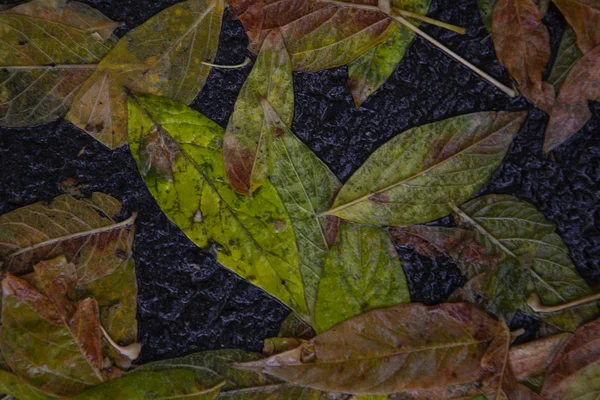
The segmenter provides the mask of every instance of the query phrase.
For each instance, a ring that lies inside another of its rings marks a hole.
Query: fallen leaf
[[[571,28],[567,26],[562,36],[552,70],[548,79],[548,82],[554,86],[556,92],[558,92],[568,74],[576,63],[583,55],[577,46],[575,34]]]
[[[510,348],[509,360],[511,368],[518,382],[523,382],[528,379],[544,373],[563,344],[571,335],[567,333],[560,334],[544,338],[529,342],[516,346]]]
[[[111,38],[115,29],[123,24],[113,21],[96,9],[91,7],[87,4],[75,1],[59,0],[33,0],[24,4],[18,5],[7,10],[3,13],[12,14],[27,15],[33,17],[41,18],[66,25],[84,31],[91,33],[97,33],[105,40]]]
[[[542,75],[551,56],[551,51],[548,31],[544,24],[539,10],[533,0],[498,0],[494,9],[492,23],[492,35],[497,56],[500,61],[506,68],[509,73],[517,82],[522,93],[525,97],[547,113],[551,113],[555,95],[553,86],[542,80]]]
[[[324,273],[319,284],[314,324],[317,334],[326,331],[343,321],[371,310],[410,302],[410,296],[404,272],[394,246],[384,229],[346,222],[342,224],[339,241],[331,250],[325,264]]]
[[[496,4],[498,0],[477,0],[477,3],[481,18],[488,31],[491,33],[492,31],[492,23],[493,11]]]
[[[372,48],[356,59],[348,64],[348,80],[355,104],[358,108],[373,93],[386,82],[395,70],[399,62],[403,59],[406,52],[414,37],[414,33],[400,24],[396,24],[393,28],[393,32],[386,41]],[[424,15],[428,12],[431,0],[403,1],[401,5],[402,10]]]
[[[297,241],[306,300],[310,314],[313,318],[319,283],[331,244],[335,242],[340,222],[336,217],[319,215],[328,209],[341,186],[339,180],[315,154],[294,135],[267,101],[263,99],[263,103],[267,147],[268,151],[270,180],[280,195],[292,222]]]
[[[307,340],[313,338],[315,335],[313,328],[304,321],[297,317],[294,313],[290,313],[287,318],[283,322],[278,333],[278,337],[288,338],[288,337]]]
[[[1,343],[3,356],[14,372],[30,384],[46,392],[59,396],[66,396],[76,394],[105,380],[106,376],[103,370],[103,357],[101,347],[101,332],[98,306],[95,300],[87,299],[77,303],[70,302],[65,295],[67,288],[74,283],[62,276],[46,276],[41,279],[41,292],[23,280],[9,274],[2,282],[2,320]],[[42,264],[35,272],[41,275],[46,272]]]
[[[28,126],[51,121],[61,117],[66,113],[76,92],[86,79],[93,73],[101,59],[115,44],[111,41],[104,41],[98,34],[66,25],[55,21],[27,16],[2,13],[0,17],[0,125],[14,127]]]
[[[49,204],[42,202],[24,207],[0,216],[0,261],[5,262],[1,270],[16,275],[21,275],[31,272],[35,263],[64,255],[68,261],[76,265],[81,284],[89,283],[118,269],[130,260],[135,215],[117,224],[112,217],[119,212],[122,204],[115,199],[102,193],[93,193],[90,199],[77,199],[68,195],[63,195],[56,198]]]
[[[280,28],[295,71],[314,72],[347,64],[378,44],[383,43],[393,32],[395,24],[382,13],[323,3],[316,0],[230,0],[229,3],[233,10],[233,16],[240,19],[250,40],[250,49],[256,53],[271,30]],[[400,8],[417,0],[398,0],[393,4]],[[376,0],[359,0],[352,3],[378,5]]]
[[[462,203],[474,195],[490,178],[503,159],[514,136],[525,118],[526,113],[484,112],[456,117],[415,128],[395,137],[378,149],[343,186],[328,214],[356,222],[368,224],[394,226],[424,223],[447,215],[452,210],[448,202]]]
[[[12,396],[16,399],[23,400],[55,400],[57,397],[52,396],[41,391],[31,386],[15,375],[10,372],[0,369],[0,392],[7,395],[7,400]]]
[[[412,226],[395,227],[389,228],[390,235],[397,245],[410,245],[417,252],[430,257],[446,256],[452,258],[457,264],[468,279],[472,279],[477,275],[495,265],[496,255],[488,255],[479,242],[478,243],[473,232],[466,229],[435,226],[411,225]]]
[[[457,383],[466,383],[477,381],[481,376],[480,361],[497,333],[497,322],[486,314],[465,303],[446,303],[429,307],[415,302],[373,311],[345,321],[296,349],[261,360],[235,364],[236,368],[260,372],[275,376],[291,383],[326,391],[360,394],[386,394],[398,392],[441,387]]]
[[[548,153],[567,140],[581,129],[591,119],[592,115],[587,102],[600,100],[599,93],[597,89],[600,82],[600,44],[576,62],[565,78],[555,104],[546,130],[543,148],[544,153]]]
[[[236,102],[226,130],[223,153],[228,179],[234,189],[239,193],[248,194],[260,187],[268,177],[268,161],[267,140],[266,136],[269,129],[266,123],[261,104],[261,98],[266,99],[279,115],[285,126],[291,126],[294,112],[294,98],[291,62],[281,35],[278,30],[273,30],[265,40],[251,73],[244,83]]]
[[[548,400],[561,400],[592,399],[596,398],[600,389],[600,385],[597,379],[600,369],[600,348],[598,344],[600,340],[600,319],[596,319],[578,329],[564,344],[548,368],[544,382],[540,393],[542,397]]]
[[[131,100],[129,109],[130,149],[148,188],[168,217],[193,241],[202,248],[212,242],[216,243],[217,259],[223,265],[266,291],[290,307],[304,319],[308,318],[295,235],[290,219],[275,188],[267,181],[250,196],[239,195],[230,186],[227,180],[222,154],[224,133],[221,127],[196,111],[170,100],[153,96],[142,96]]]
[[[532,205],[509,195],[489,195],[469,201],[455,211],[455,219],[463,227],[474,231],[478,240],[489,253],[500,253],[499,267],[489,273],[484,284],[484,291],[488,297],[495,292],[498,301],[494,307],[498,312],[512,314],[518,309],[533,313],[523,302],[529,293],[534,292],[538,294],[545,305],[561,304],[592,293],[591,289],[579,274],[569,256],[568,249],[557,234],[555,225],[551,223]],[[598,307],[590,304],[556,313],[534,313],[537,317],[548,323],[566,330],[572,330],[598,315]]]
[[[67,115],[67,119],[110,148],[115,148],[127,142],[127,97],[126,88],[132,92],[155,94],[185,103],[191,103],[204,85],[211,68],[203,62],[213,62],[216,55],[224,7],[223,0],[188,0],[174,5],[162,11],[125,35],[103,59],[94,73],[79,90]]]
[[[592,50],[600,44],[600,3],[596,0],[552,0],[564,16],[576,33],[577,37],[577,42],[581,50],[586,53]]]

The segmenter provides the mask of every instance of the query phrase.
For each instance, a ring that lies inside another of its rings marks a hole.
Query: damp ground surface
[[[542,156],[541,147],[547,116],[521,98],[510,99],[418,37],[389,81],[359,109],[355,108],[347,84],[347,71],[345,67],[310,74],[299,73],[294,76],[296,99],[293,131],[344,181],[384,142],[412,127],[466,113],[494,110],[529,110],[529,117],[514,142],[503,164],[480,194],[507,193],[532,203],[550,220],[555,223],[579,271],[594,288],[600,283],[600,107],[590,102],[594,117],[584,129],[548,157]],[[141,180],[127,146],[110,151],[67,122],[59,121],[26,129],[0,129],[0,214],[39,201],[49,200],[61,194],[60,183],[70,178],[82,185],[85,195],[97,190],[123,201],[125,213],[138,212],[134,250],[139,288],[139,332],[143,349],[141,362],[180,356],[201,350],[232,347],[259,351],[264,338],[275,335],[289,310],[268,295],[217,264],[213,255],[196,247],[164,216]],[[434,0],[428,16],[469,28],[465,36],[424,25],[426,31],[490,74],[508,83],[506,73],[496,59],[491,41],[477,11],[476,0]],[[441,301],[465,280],[456,266],[443,257],[432,259],[416,254],[409,248],[400,248],[413,300],[430,304]],[[223,126],[227,123],[240,88],[250,70],[249,66],[238,70],[214,70],[192,106]],[[126,23],[116,32],[121,36],[177,0],[87,0],[112,19]],[[241,25],[225,15],[217,64],[238,64],[251,54],[246,50],[247,40]],[[555,51],[564,26],[564,21],[553,6],[546,18]],[[527,332],[524,339],[534,338],[539,323],[531,317],[519,313],[512,322],[512,328],[525,327]],[[442,219],[436,224],[449,224],[449,219]]]

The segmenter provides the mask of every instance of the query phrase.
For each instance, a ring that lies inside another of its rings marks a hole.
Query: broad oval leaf
[[[395,137],[377,150],[344,185],[328,213],[355,222],[378,225],[407,225],[427,222],[447,215],[451,210],[450,202],[460,204],[474,195],[490,178],[503,159],[513,138],[527,114],[523,112],[512,113],[504,112],[484,112],[456,117],[415,128]]]
[[[339,180],[319,158],[305,145],[301,142],[282,120],[269,102],[263,99],[262,104],[264,112],[270,181],[277,190],[291,219],[296,236],[304,285],[305,297],[310,314],[313,317],[319,283],[330,246],[336,239],[340,220],[335,217],[319,215],[328,209],[341,186]]]
[[[577,42],[581,50],[585,53],[593,49],[600,44],[600,4],[595,0],[552,0],[564,16],[575,32],[577,36]]]
[[[551,56],[551,50],[548,30],[543,23],[540,12],[533,0],[498,0],[494,8],[492,22],[492,35],[497,56],[501,62],[517,82],[523,95],[547,113],[551,112],[555,97],[554,88],[546,82],[542,82],[542,75]]]
[[[498,298],[503,302],[503,312],[514,312],[519,309],[532,313],[523,303],[524,298],[532,291],[538,294],[545,305],[555,305],[565,303],[593,292],[579,274],[569,256],[567,247],[556,233],[555,225],[546,220],[543,215],[527,202],[521,201],[509,195],[487,195],[473,200],[461,206],[457,211],[457,220],[476,233],[478,240],[488,252],[502,254],[498,267],[487,277],[487,285],[491,292],[507,292]],[[549,314],[541,313],[533,314],[546,322],[566,330],[573,330],[598,315],[598,306],[588,304],[577,308]]]
[[[280,28],[295,71],[314,72],[347,64],[371,48],[385,41],[392,33],[394,26],[392,20],[377,12],[360,10],[353,8],[327,4],[316,0],[229,0],[234,15],[239,17],[250,39],[250,49],[255,52],[259,50],[263,41],[272,29]],[[395,5],[401,9],[405,3],[411,4],[415,0],[396,0]],[[359,0],[352,3],[378,5],[376,0]]]
[[[600,44],[576,62],[568,74],[562,86],[551,114],[544,140],[543,150],[546,154],[563,143],[580,130],[591,119],[592,115],[587,102],[591,100],[596,101],[600,100],[600,93],[597,89],[600,82]]]
[[[245,82],[236,101],[233,113],[229,121],[226,131],[224,145],[224,160],[229,181],[236,191],[243,194],[249,194],[261,185],[268,177],[267,132],[268,128],[261,105],[261,98],[266,99],[280,116],[286,126],[291,126],[294,112],[294,99],[292,69],[290,59],[281,35],[278,30],[273,30],[265,40],[251,73]]]
[[[222,153],[224,132],[221,127],[196,111],[170,100],[153,96],[142,96],[131,100],[129,109],[130,149],[148,188],[168,217],[193,241],[202,248],[210,242],[217,243],[218,261],[222,264],[280,300],[306,319],[307,311],[295,236],[291,221],[275,188],[267,181],[249,197],[237,194],[228,184]]]
[[[559,46],[552,70],[548,79],[548,82],[553,85],[557,94],[568,74],[576,63],[584,55],[577,46],[575,34],[571,28],[567,26],[564,31]]]
[[[0,369],[0,393],[4,393],[8,396],[12,396],[16,399],[23,400],[54,400],[58,398],[50,395],[31,386],[17,376],[10,372]],[[10,398],[6,399],[10,400]]]
[[[133,92],[155,94],[185,103],[191,103],[204,85],[211,68],[202,62],[213,62],[216,55],[224,7],[223,0],[189,0],[174,5],[164,10],[124,36],[104,58],[94,73],[83,85],[76,95],[67,117],[72,122],[111,149],[127,143],[127,89]]]
[[[40,18],[2,13],[0,17],[0,125],[14,127],[33,125],[54,120],[63,116],[67,111],[77,91],[88,77],[93,73],[101,59],[114,46],[113,42],[104,40],[96,33]]]
[[[498,322],[486,314],[465,303],[446,303],[430,307],[414,303],[373,311],[350,319],[323,333],[296,349],[258,361],[235,364],[237,368],[252,370],[270,374],[292,383],[321,390],[359,394],[388,394],[396,392],[438,388],[457,383],[467,383],[477,381],[482,375],[480,363],[490,343],[498,333]]]
[[[374,309],[410,302],[410,296],[406,279],[396,250],[386,231],[379,228],[345,222],[341,227],[339,240],[331,250],[325,264],[324,273],[319,285],[315,316],[315,329],[319,334],[348,319]]]

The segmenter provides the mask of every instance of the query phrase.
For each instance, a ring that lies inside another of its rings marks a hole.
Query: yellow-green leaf
[[[213,62],[216,55],[224,6],[223,0],[188,0],[169,7],[125,35],[102,61],[95,72],[83,85],[75,97],[67,118],[76,125],[110,148],[115,148],[127,142],[127,96],[125,88],[134,92],[160,95],[185,103],[191,103],[204,85],[211,68],[202,62]]]
[[[407,225],[427,222],[445,216],[452,210],[449,203],[460,204],[474,195],[490,178],[502,161],[513,138],[527,115],[523,112],[483,112],[456,117],[414,128],[397,136],[378,149],[355,173],[342,188],[328,214],[356,222],[377,225]]]
[[[236,101],[235,106],[226,131],[224,147],[224,158],[228,179],[234,189],[238,192],[244,194],[249,194],[264,183],[268,175],[268,162],[266,133],[268,128],[266,124],[261,105],[261,97],[267,100],[280,116],[286,126],[291,126],[293,118],[294,106],[293,80],[291,62],[281,35],[278,30],[273,30],[265,40],[251,73],[245,82]]]
[[[399,258],[387,232],[383,229],[346,222],[341,226],[339,242],[331,249],[325,265],[324,273],[319,285],[315,317],[315,329],[319,334],[348,319],[374,309],[392,306],[401,303],[410,302],[410,296],[405,276]]]
[[[34,388],[18,377],[10,372],[6,371],[0,369],[0,392],[20,400],[54,400],[58,398]]]
[[[215,242],[219,262],[277,298],[306,320],[307,311],[295,235],[291,221],[275,188],[267,181],[249,197],[237,194],[230,186],[227,180],[222,154],[224,133],[221,127],[199,113],[183,105],[166,99],[153,96],[143,96],[130,101],[129,128],[130,148],[148,188],[168,217],[182,229],[185,234],[199,246],[204,247],[210,242]]]

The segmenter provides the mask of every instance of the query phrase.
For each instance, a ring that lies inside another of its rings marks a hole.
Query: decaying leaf
[[[600,44],[576,62],[566,77],[556,100],[545,135],[543,150],[546,154],[567,140],[581,129],[591,119],[592,115],[587,101],[593,100],[600,101],[600,92],[598,88],[600,84]]]
[[[20,4],[5,11],[6,14],[12,14],[27,15],[33,17],[41,18],[66,25],[91,33],[98,33],[102,39],[107,39],[111,38],[113,31],[121,25],[121,23],[113,21],[96,9],[91,7],[87,4],[76,1],[58,0],[33,0],[24,4]]]
[[[41,391],[28,384],[17,376],[10,372],[0,369],[0,393],[4,393],[8,398],[5,400],[12,400],[7,396],[12,396],[16,399],[23,400],[55,400],[57,397],[52,396]]]
[[[592,290],[578,273],[569,256],[567,248],[555,231],[555,225],[546,220],[544,216],[530,204],[508,195],[489,195],[472,200],[456,209],[456,220],[464,227],[474,231],[478,240],[489,253],[500,253],[499,267],[488,273],[483,286],[486,297],[494,296],[498,300],[493,307],[497,313],[505,313],[509,316],[518,309],[533,313],[523,302],[529,293],[534,292],[538,294],[546,306],[560,304],[591,294]],[[598,315],[598,307],[592,303],[575,308],[554,313],[536,313],[535,315],[546,322],[566,330],[571,331]]]
[[[197,245],[203,247],[215,242],[219,262],[282,301],[306,320],[308,316],[294,230],[284,205],[273,185],[267,181],[249,197],[237,194],[228,184],[222,153],[224,132],[221,127],[191,108],[164,98],[152,96],[144,96],[131,99],[129,110],[129,128],[130,149],[148,188],[168,217]]]
[[[383,394],[424,389],[443,388],[451,384],[475,382],[483,375],[479,364],[490,343],[498,333],[498,322],[467,303],[446,303],[429,307],[415,302],[373,311],[350,319],[323,333],[296,349],[261,360],[235,364],[237,368],[267,373],[292,383],[327,391],[361,394]]]
[[[297,241],[306,300],[311,316],[313,316],[319,283],[331,243],[335,242],[340,221],[335,217],[319,215],[328,209],[341,186],[339,180],[315,154],[294,135],[267,101],[262,99],[268,154],[270,180],[277,190],[292,221]]]
[[[414,37],[414,33],[410,31],[400,24],[396,24],[392,33],[386,41],[372,48],[353,61],[348,66],[348,80],[355,104],[358,107],[388,79],[395,70],[399,62],[403,59],[406,52]],[[425,15],[430,7],[431,0],[403,1],[401,5],[404,11],[409,11],[418,14]]]
[[[454,260],[468,279],[472,279],[477,275],[495,265],[496,259],[496,255],[488,255],[479,242],[477,242],[474,232],[464,229],[435,226],[411,225],[412,226],[394,227],[389,229],[390,235],[395,242],[400,245],[409,245],[413,247],[415,251],[430,257],[447,256]]]
[[[325,264],[324,273],[320,281],[315,314],[315,329],[317,333],[323,332],[348,319],[374,309],[392,306],[397,304],[410,302],[410,296],[405,276],[397,253],[386,231],[380,228],[346,222],[342,224],[339,241],[331,250]]]
[[[127,143],[127,96],[126,89],[134,92],[155,94],[185,103],[191,103],[203,86],[211,69],[204,62],[213,62],[216,55],[224,7],[223,0],[188,0],[174,5],[157,14],[140,26],[127,33],[104,58],[92,76],[86,81],[78,92],[66,118],[111,149]]]
[[[297,71],[312,72],[344,65],[352,61],[373,47],[385,41],[393,32],[394,22],[381,13],[328,4],[315,0],[230,0],[229,3],[232,8],[234,17],[239,17],[250,39],[250,49],[256,53],[271,30],[279,28],[292,61],[293,69]],[[402,9],[408,4],[419,3],[425,0],[396,0],[393,4]],[[352,2],[373,5],[378,5],[376,0],[361,0]]]
[[[568,25],[563,33],[554,64],[550,75],[548,79],[548,82],[553,85],[557,94],[568,74],[576,63],[584,55],[577,46],[575,33]]]
[[[0,18],[0,125],[4,126],[19,127],[48,122],[63,116],[67,111],[76,92],[86,79],[93,73],[101,59],[115,43],[103,40],[98,33],[84,30],[51,20],[22,15],[1,13]]]
[[[287,338],[289,337],[294,338],[306,340],[313,338],[315,335],[313,328],[304,321],[297,317],[294,313],[290,313],[287,318],[283,322],[278,333],[278,337]]]
[[[294,110],[294,101],[293,82],[291,62],[279,30],[273,30],[265,40],[251,73],[245,82],[236,101],[234,110],[227,127],[224,144],[224,160],[229,181],[236,191],[243,194],[249,194],[261,185],[267,179],[269,170],[268,165],[267,140],[266,135],[269,128],[265,120],[261,103],[261,99],[266,99],[279,115],[285,126],[289,127],[292,123]]]
[[[564,344],[548,368],[544,382],[540,393],[543,398],[549,400],[567,400],[596,399],[600,390],[600,383],[597,378],[600,373],[600,318],[579,328]]]
[[[49,204],[42,202],[21,208],[0,216],[0,259],[3,263],[2,270],[19,276],[30,272],[36,263],[63,255],[77,267],[82,284],[89,283],[118,269],[124,264],[130,262],[133,237],[132,227],[135,216],[118,223],[111,218],[119,212],[121,205],[116,199],[101,193],[95,193],[88,199],[77,199],[69,195],[63,195],[56,198]]]
[[[526,115],[522,112],[510,113],[483,112],[456,117],[414,128],[392,139],[377,150],[355,173],[342,188],[328,214],[360,223],[395,226],[423,223],[442,217],[452,211],[449,202],[462,203],[474,195],[489,179],[501,162]]]
[[[542,81],[542,75],[551,56],[551,51],[548,31],[542,20],[540,12],[533,0],[498,0],[494,9],[492,23],[492,34],[496,53],[500,61],[517,82],[523,95],[547,113],[550,114],[555,97],[554,88],[548,83]]]
[[[585,53],[590,51],[600,44],[600,3],[596,0],[552,0],[567,20],[574,30],[577,36],[577,42],[581,50]]]
[[[544,373],[551,362],[564,343],[572,334],[563,333],[518,345],[510,348],[510,352],[509,356],[510,366],[518,382],[522,382]]]

